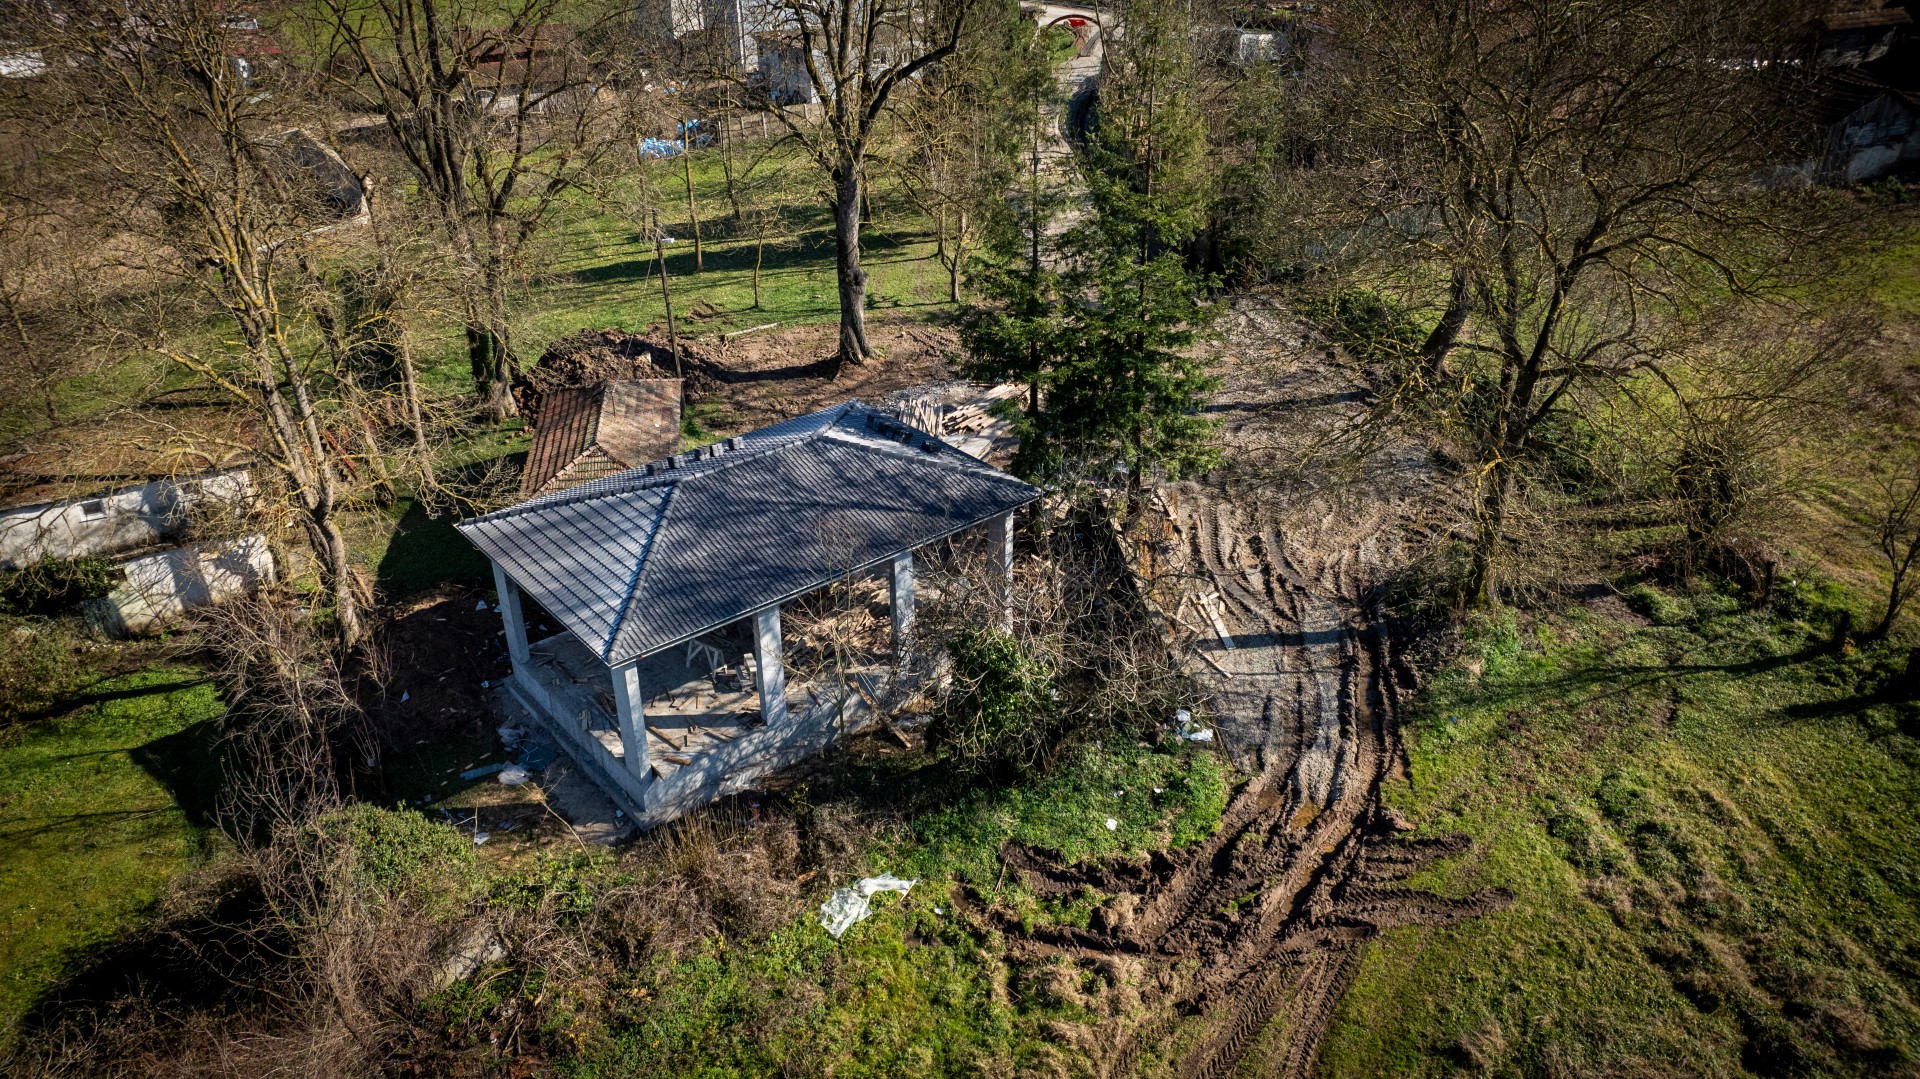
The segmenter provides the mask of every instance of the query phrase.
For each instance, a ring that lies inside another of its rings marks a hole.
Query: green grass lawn
[[[1062,1063],[1051,1022],[1092,1019],[1074,990],[1051,986],[1056,970],[1010,968],[997,934],[984,942],[953,916],[956,887],[962,883],[1010,904],[1033,924],[1084,924],[1101,897],[1091,893],[1044,901],[1026,893],[1000,869],[999,849],[1010,838],[1082,859],[1189,843],[1217,828],[1228,794],[1228,777],[1214,754],[1186,748],[1089,748],[1050,779],[1013,787],[948,789],[908,768],[877,770],[861,778],[850,797],[919,804],[866,853],[868,872],[891,872],[921,881],[907,897],[877,896],[874,915],[834,942],[819,925],[814,909],[760,940],[737,946],[713,939],[682,959],[628,972],[621,995],[632,1002],[607,1021],[572,1028],[581,1051],[565,1070],[577,1076],[832,1074],[845,1077],[1001,1074]]]
[[[651,231],[644,226],[643,188],[659,206],[662,230],[675,241],[665,248],[669,289],[682,333],[712,334],[770,323],[793,324],[837,319],[838,303],[830,213],[818,190],[813,170],[793,145],[770,146],[747,140],[734,148],[737,178],[756,154],[768,153],[754,173],[735,184],[745,212],[733,220],[719,148],[694,151],[692,179],[702,238],[702,270],[697,272],[681,161],[668,158],[646,163],[644,178],[630,170],[595,198],[580,196],[565,204],[528,259],[537,270],[515,284],[510,312],[516,352],[530,365],[553,338],[584,328],[616,327],[637,333],[663,321],[665,312]],[[874,215],[863,230],[863,264],[869,275],[869,310],[937,310],[948,305],[946,270],[933,258],[934,246],[924,217],[883,187],[872,194]],[[470,375],[458,327],[448,323],[433,328],[434,345],[423,350],[430,385],[442,392],[467,392]],[[755,204],[778,209],[762,250],[755,239],[752,211]],[[753,279],[756,254],[761,262],[760,307],[754,308]],[[685,320],[698,304],[721,312],[705,320]]]
[[[81,694],[73,711],[13,735],[0,746],[0,973],[0,1040],[8,1039],[25,1011],[92,946],[111,942],[135,925],[175,874],[205,861],[212,843],[205,821],[216,777],[208,750],[212,722],[223,710],[216,688],[195,670],[164,666],[100,683]]]
[[[1322,1073],[1330,1077],[1412,1074],[1587,1075],[1910,1074],[1920,1054],[1920,753],[1914,709],[1857,693],[1870,656],[1811,656],[1811,625],[1747,612],[1732,598],[1705,590],[1681,597],[1639,593],[1658,624],[1644,625],[1578,608],[1518,630],[1510,621],[1477,626],[1464,653],[1436,681],[1410,733],[1413,780],[1391,786],[1387,796],[1428,834],[1463,832],[1475,839],[1471,852],[1430,869],[1414,882],[1452,895],[1501,886],[1516,896],[1509,910],[1448,928],[1399,928],[1371,947],[1323,1050]]]

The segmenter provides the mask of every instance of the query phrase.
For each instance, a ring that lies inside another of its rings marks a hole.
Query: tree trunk
[[[1475,543],[1463,598],[1471,607],[1488,608],[1494,605],[1494,587],[1492,563],[1501,539],[1509,480],[1508,471],[1504,463],[1497,460],[1489,469],[1475,521]]]
[[[683,377],[681,354],[677,338],[664,253],[664,244],[661,238],[657,213],[655,213],[654,224],[656,250],[670,351],[673,357],[675,377]]]
[[[507,325],[505,285],[500,266],[491,264],[485,274],[483,308],[470,319],[467,329],[470,356],[476,387],[482,396],[482,415],[489,422],[498,423],[518,414],[511,392],[511,382],[517,366],[511,350]]]
[[[1437,381],[1447,376],[1446,357],[1456,342],[1470,311],[1470,290],[1465,271],[1455,268],[1451,278],[1448,304],[1438,323],[1423,344],[1421,351],[1423,372],[1430,381]]]
[[[727,104],[719,119],[719,127],[723,172],[730,211],[730,220],[737,224],[741,218],[741,211],[737,191],[732,159],[729,131],[732,105],[731,96],[731,87],[729,87]]]
[[[400,328],[397,344],[401,366],[407,418],[423,489],[429,489],[437,484],[432,462],[432,452],[427,438],[417,374],[406,329]]]
[[[698,273],[703,271],[703,252],[693,184],[691,176],[691,165],[690,130],[683,124],[683,174],[687,195],[687,202],[694,246],[694,272]]]
[[[499,423],[517,413],[510,391],[510,380],[504,360],[505,347],[483,320],[475,319],[466,325],[467,345],[474,384],[481,398],[480,411],[485,422]]]
[[[329,510],[322,508],[310,508],[305,522],[310,544],[322,561],[324,578],[332,595],[336,620],[343,648],[350,648],[359,643],[365,634],[359,607],[359,598],[354,594],[352,573],[347,544]]]
[[[752,290],[753,298],[752,309],[757,310],[761,309],[761,273],[764,250],[764,235],[758,235],[756,239],[756,255],[752,278]]]
[[[835,174],[835,226],[836,264],[840,307],[839,360],[863,365],[871,353],[866,334],[864,313],[867,291],[867,278],[860,261],[860,237],[863,191],[857,166],[845,163]]]

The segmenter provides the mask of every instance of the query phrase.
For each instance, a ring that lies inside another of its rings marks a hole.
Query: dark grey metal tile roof
[[[508,509],[459,523],[460,530],[549,612],[611,664],[620,665],[1033,501],[1040,491],[857,401],[849,402],[653,464],[536,498]]]

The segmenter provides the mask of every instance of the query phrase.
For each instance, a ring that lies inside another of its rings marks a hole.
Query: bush
[[[418,812],[359,803],[321,819],[315,826],[320,841],[345,858],[346,879],[361,896],[378,904],[402,904],[440,912],[463,904],[482,880],[471,841],[455,829],[429,820]]]
[[[1029,654],[1013,636],[995,630],[972,629],[959,634],[947,647],[953,661],[953,686],[944,709],[929,729],[929,739],[964,771],[1021,774],[1043,768],[1050,756],[1059,723],[1058,694],[1049,664]]]
[[[0,613],[25,614],[47,614],[109,594],[123,579],[122,571],[111,561],[98,557],[63,559],[48,557],[29,567],[0,573]]]
[[[38,624],[0,614],[0,728],[45,709],[75,688],[85,673],[74,654],[72,644],[56,625]]]
[[[1390,363],[1400,361],[1417,354],[1426,336],[1400,303],[1369,289],[1349,289],[1302,303],[1301,311],[1309,320],[1330,337],[1364,359]]]
[[[1629,608],[1647,618],[1656,625],[1671,626],[1685,624],[1693,618],[1695,611],[1683,600],[1672,596],[1649,584],[1639,583],[1628,589],[1624,595],[1624,601]]]

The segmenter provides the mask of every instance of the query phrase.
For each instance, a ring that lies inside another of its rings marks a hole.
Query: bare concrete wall
[[[47,557],[66,558],[111,554],[176,537],[184,530],[193,510],[218,503],[241,510],[253,494],[249,471],[243,469],[178,479],[163,479],[86,498],[24,506],[0,512],[0,569],[18,569]]]
[[[274,563],[264,536],[256,534],[217,544],[189,545],[131,560],[125,564],[126,581],[109,595],[89,604],[84,612],[90,626],[108,635],[126,637],[150,632],[177,621],[185,613],[249,594],[274,577]]]

